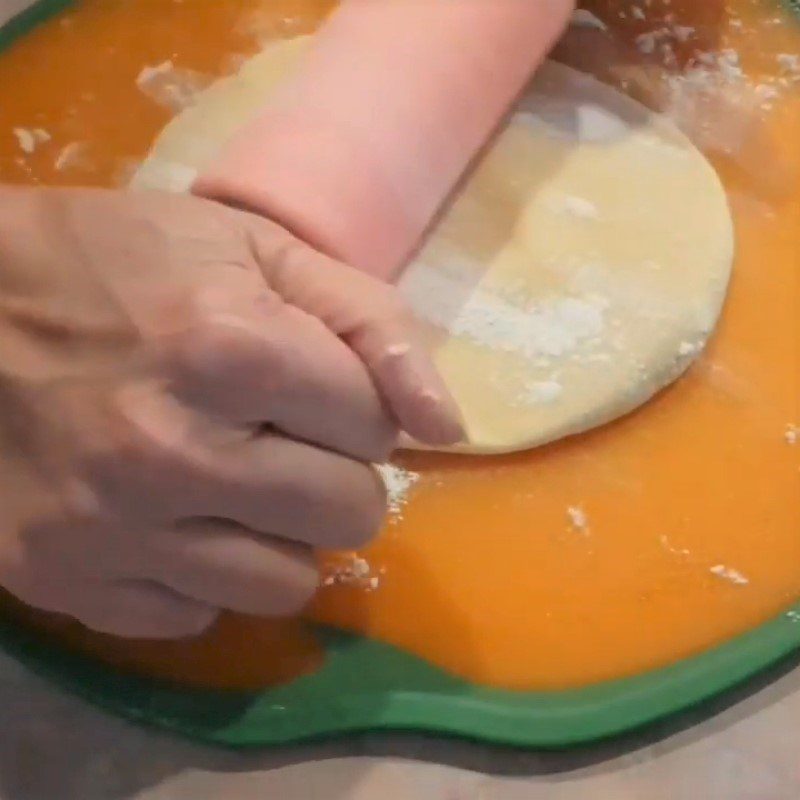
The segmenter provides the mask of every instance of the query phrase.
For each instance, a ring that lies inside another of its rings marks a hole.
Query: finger
[[[280,228],[251,216],[248,229],[254,252],[269,284],[288,302],[320,320],[347,343],[365,364],[403,429],[414,438],[431,445],[454,445],[464,437],[464,429],[459,410],[418,336],[414,319],[406,309],[395,289],[319,253],[286,235]]]
[[[172,398],[145,385],[120,393],[115,405],[123,422],[113,426],[112,455],[84,458],[84,472],[100,512],[91,512],[80,529],[82,538],[96,541],[97,550],[110,535],[105,519],[122,516],[128,522],[115,537],[115,551],[139,540],[126,535],[126,530],[135,520],[137,530],[161,528],[177,518],[208,517],[231,519],[252,530],[319,547],[351,549],[367,542],[380,528],[385,511],[385,487],[371,465],[270,431],[255,433],[220,424],[186,408]],[[64,537],[48,536],[45,528],[35,541],[61,543]]]
[[[309,548],[259,535],[229,521],[208,519],[189,521],[173,529],[150,536],[150,558],[149,576],[180,593],[210,606],[256,615],[281,617],[299,614],[312,598],[318,586],[318,573],[315,560]]]
[[[178,639],[196,636],[212,625],[218,615],[218,610],[204,603],[181,595],[165,587],[145,581],[118,580],[113,582],[96,581],[78,572],[50,582],[46,592],[23,598],[38,608],[70,616],[96,632],[127,638],[148,639]]]
[[[363,364],[347,345],[313,317],[284,303],[277,295],[263,296],[261,305],[229,314],[218,311],[206,314],[204,319],[162,345],[174,393],[187,404],[237,423],[268,423],[287,434],[355,458],[372,461],[384,461],[393,448],[398,430]]]
[[[209,457],[203,480],[195,482],[184,502],[194,516],[231,519],[254,531],[325,549],[353,549],[363,546],[379,532],[386,512],[386,489],[376,471],[370,466],[318,448],[271,434],[264,434],[246,442],[218,448]]]

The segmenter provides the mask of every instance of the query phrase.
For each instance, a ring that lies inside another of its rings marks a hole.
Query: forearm
[[[196,192],[249,207],[282,222],[323,251],[389,280],[406,259],[452,188],[514,101],[567,22],[573,0],[347,0],[320,33],[308,59],[263,112],[228,144],[211,170],[196,183]]]

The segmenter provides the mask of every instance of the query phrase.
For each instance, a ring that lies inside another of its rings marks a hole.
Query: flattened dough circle
[[[733,227],[724,192],[714,169],[673,124],[622,94],[584,74],[552,62],[542,68],[508,124],[400,282],[400,287],[426,325],[437,363],[463,411],[469,436],[466,452],[499,453],[525,449],[590,429],[631,411],[679,376],[702,350],[718,319],[729,281],[733,257]],[[184,191],[230,135],[254,113],[274,85],[303,54],[304,38],[275,44],[246,63],[236,76],[218,81],[166,127],[133,180],[132,187]]]

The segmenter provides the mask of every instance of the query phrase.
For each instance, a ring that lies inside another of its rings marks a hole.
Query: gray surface
[[[339,743],[244,755],[201,748],[112,719],[51,688],[5,657],[0,656],[0,705],[5,713],[0,740],[0,800],[257,800],[394,800],[606,800],[800,800],[800,668],[787,665],[710,707],[627,740],[565,754],[533,754],[498,750],[464,743],[428,740],[420,737],[365,737]]]

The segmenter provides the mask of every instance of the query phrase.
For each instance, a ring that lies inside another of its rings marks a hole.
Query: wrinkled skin
[[[428,444],[453,444],[462,434],[458,412],[414,334],[414,323],[393,289],[313,251],[276,225],[252,215],[193,197],[78,190],[0,188],[0,584],[30,605],[73,616],[93,629],[125,636],[174,638],[196,634],[211,624],[221,608],[266,615],[289,615],[301,609],[318,586],[313,548],[351,548],[365,544],[379,529],[385,509],[384,489],[371,464],[387,459],[401,430]]]

